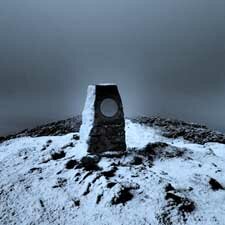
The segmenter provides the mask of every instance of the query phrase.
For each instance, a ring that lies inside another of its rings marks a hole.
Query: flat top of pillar
[[[101,84],[96,84],[96,86],[117,86],[117,84],[113,83],[99,83]]]

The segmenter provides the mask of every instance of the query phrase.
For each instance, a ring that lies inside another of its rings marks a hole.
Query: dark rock
[[[194,143],[200,144],[204,144],[208,142],[216,142],[225,144],[225,134],[221,133],[220,132],[211,130],[205,126],[194,123],[189,123],[182,121],[174,119],[168,119],[157,117],[139,117],[135,119],[132,120],[135,122],[147,125],[152,127],[153,126],[159,127],[163,132],[163,135],[169,138],[175,138],[182,137],[185,139]]]
[[[72,169],[79,163],[75,160],[70,160],[66,163],[65,168],[68,169]]]
[[[48,140],[47,143],[47,145],[50,145],[52,142],[52,140]]]
[[[96,204],[99,204],[103,196],[103,194],[99,194],[101,195],[98,195],[96,200]]]
[[[47,163],[52,159],[50,158],[44,160],[40,163]]]
[[[45,151],[47,148],[48,147],[44,146],[43,147],[41,150],[41,151]]]
[[[183,197],[179,195],[171,184],[168,184],[165,188],[166,193],[165,198],[167,200],[169,200],[169,204],[170,206],[174,206],[178,207],[178,211],[180,212],[182,216],[184,221],[186,220],[186,215],[184,214],[190,213],[194,211],[196,207],[195,208],[195,203],[191,200],[186,197]]]
[[[32,173],[36,171],[39,173],[42,173],[42,168],[38,168],[34,167],[35,168],[31,168],[29,171],[29,173]]]
[[[171,216],[169,211],[164,209],[162,213],[160,214],[162,215],[158,215],[157,218],[159,220],[159,224],[162,225],[160,224],[165,225],[173,225],[173,222],[171,220]]]
[[[75,199],[74,201],[73,199],[74,205],[75,207],[79,207],[80,205],[80,200],[79,199]]]
[[[117,195],[113,197],[112,202],[111,200],[112,205],[122,204],[125,205],[125,203],[129,201],[133,198],[133,194],[130,192],[131,188],[126,187],[122,186],[120,190],[117,194]]]
[[[75,177],[80,177],[81,175],[78,171],[75,175]]]
[[[154,143],[150,143],[145,146],[140,152],[140,153],[145,155],[148,156],[155,156],[157,152],[157,150],[162,150],[160,149],[168,147],[168,144],[166,143],[160,142],[156,142]]]
[[[62,170],[61,170],[57,172],[56,175],[58,175],[62,173]]]
[[[72,142],[62,147],[62,149],[67,149],[65,148],[72,147],[70,148],[74,147],[74,143]]]
[[[55,185],[51,188],[61,188],[65,186],[67,182],[67,179],[65,178],[60,178],[62,177],[58,178],[57,177],[57,181],[56,185]]]
[[[132,161],[131,164],[132,165],[141,165],[143,161],[141,157],[135,156]]]
[[[224,188],[216,179],[212,178],[210,178],[209,183],[211,187],[214,191],[220,190],[224,190]]]
[[[139,151],[139,155],[140,154],[148,158],[149,161],[153,161],[156,158],[163,159],[172,158],[181,157],[184,155],[185,149],[169,145],[166,143],[161,142],[157,142],[155,143],[150,143],[146,145],[143,149]]]
[[[65,157],[65,155],[66,155],[64,151],[59,151],[61,152],[56,152],[51,154],[51,156],[53,160],[57,160]]]
[[[116,183],[114,182],[110,182],[107,184],[107,188],[111,188],[110,189],[116,185]]]
[[[103,171],[101,174],[106,177],[107,180],[109,178],[115,176],[115,172],[117,171],[117,167],[113,167],[111,170],[107,171]]]
[[[184,199],[183,199],[182,203],[179,208],[179,211],[183,213],[190,213],[194,211],[196,207],[195,206],[194,202],[186,198]]]
[[[91,175],[93,171],[90,171],[86,173],[86,174],[80,182],[80,183],[84,180],[89,176]]]
[[[59,122],[54,122],[44,125],[39,126],[35,128],[29,130],[29,129],[24,130],[16,134],[9,135],[5,137],[0,137],[0,143],[4,141],[16,138],[29,136],[33,137],[48,136],[65,135],[66,134],[75,132],[79,132],[79,131],[81,124],[81,116],[78,116],[64,120],[58,121]]]
[[[225,134],[215,131],[211,130],[205,126],[193,123],[189,123],[182,121],[174,119],[168,119],[157,117],[140,117],[132,120],[132,121],[138,123],[144,124],[148,126],[154,126],[158,127],[163,131],[163,135],[170,138],[174,138],[181,137],[194,143],[200,144],[204,144],[208,142],[216,142],[220,143],[225,144]],[[45,125],[39,126],[33,129],[27,129],[20,132],[16,134],[9,135],[5,137],[0,137],[0,143],[12,139],[16,138],[29,136],[34,137],[46,136],[63,135],[73,132],[79,132],[80,127],[81,123],[81,116],[77,116],[72,118],[51,123]]]
[[[90,191],[91,183],[88,183],[87,187],[84,193],[83,192],[83,196],[85,196],[90,193]]]
[[[99,159],[100,161],[99,157],[96,157],[86,156],[82,158],[80,163],[78,167],[79,168],[83,168],[88,171],[100,170],[98,169],[100,169],[98,165]]]
[[[99,174],[93,179],[92,184],[93,184],[99,179],[102,177],[102,174]]]
[[[26,192],[27,191],[32,187],[30,185],[26,185],[25,188]]]
[[[175,191],[175,189],[170,183],[166,185],[165,190],[167,192],[171,191]]]
[[[80,139],[79,135],[75,134],[73,136],[74,141],[75,140],[79,140]]]
[[[7,138],[5,137],[0,136],[0,143],[4,142]]]
[[[171,192],[167,192],[165,198],[167,200],[171,200],[177,205],[181,204],[183,200],[184,199],[180,196],[176,194]]]
[[[40,199],[39,201],[42,208],[44,208],[45,207],[43,201]]]

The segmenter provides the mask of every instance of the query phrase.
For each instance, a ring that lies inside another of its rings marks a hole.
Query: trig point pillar
[[[82,116],[82,125],[80,131],[81,141],[84,141],[87,145],[87,150],[89,153],[98,154],[106,152],[122,152],[126,151],[125,132],[125,123],[123,107],[121,98],[116,84],[100,84],[98,85],[90,85],[88,88],[87,98],[85,104]]]

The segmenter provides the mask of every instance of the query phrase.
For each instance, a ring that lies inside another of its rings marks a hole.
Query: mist
[[[205,124],[214,129],[225,131],[225,40],[225,1],[197,0],[184,1],[174,0],[165,1],[161,0],[121,0],[67,0],[63,1],[55,0],[22,0],[18,1],[0,1],[0,135],[11,133],[45,123],[74,116],[82,112],[86,95],[87,85],[108,82],[118,84],[123,101],[126,117],[141,115],[159,115],[165,117],[170,117]]]

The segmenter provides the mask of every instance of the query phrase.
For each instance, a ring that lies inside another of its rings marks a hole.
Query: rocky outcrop
[[[48,124],[42,125],[32,129],[27,129],[15,134],[6,136],[4,137],[0,137],[0,143],[4,141],[20,137],[24,137],[28,136],[32,137],[51,136],[59,136],[67,134],[73,132],[78,132],[80,128],[81,122],[81,116],[78,116],[64,120],[62,120],[55,122],[53,122]]]
[[[173,119],[169,119],[157,117],[139,117],[131,120],[137,123],[143,124],[147,126],[153,127],[157,127],[162,130],[162,135],[169,138],[173,138],[182,137],[187,140],[199,144],[204,144],[208,142],[216,142],[220,143],[225,144],[225,134],[220,132],[209,129],[207,126],[201,125],[194,123],[190,123],[179,120]],[[81,124],[81,116],[77,116],[72,118],[51,123],[45,125],[39,126],[31,130],[27,129],[16,134],[11,135],[3,137],[0,137],[0,143],[14,138],[29,136],[33,137],[62,135],[67,134],[73,132],[78,132],[80,128]],[[79,139],[76,133],[74,138]]]
[[[170,138],[175,138],[182,137],[185,139],[194,143],[200,144],[204,144],[208,142],[216,142],[225,144],[225,134],[215,131],[212,130],[203,125],[201,125],[194,123],[190,123],[179,120],[173,119],[168,119],[157,117],[139,117],[135,119],[132,121],[150,126],[159,127],[163,132],[163,136]]]

